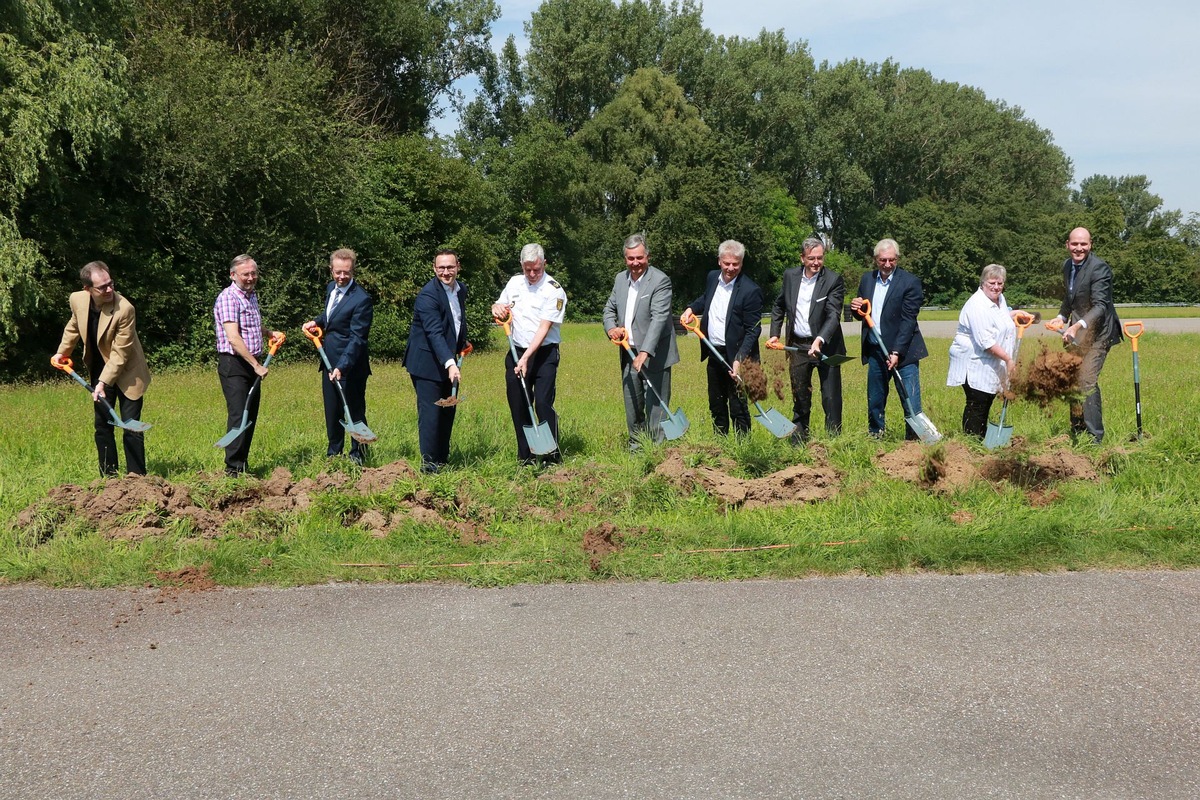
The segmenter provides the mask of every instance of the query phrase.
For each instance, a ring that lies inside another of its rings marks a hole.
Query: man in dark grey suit
[[[1069,255],[1063,265],[1063,275],[1066,292],[1058,316],[1045,324],[1050,331],[1061,331],[1064,344],[1077,346],[1083,360],[1078,377],[1079,389],[1084,398],[1083,404],[1072,404],[1070,411],[1072,434],[1077,437],[1086,430],[1098,445],[1104,437],[1101,396],[1098,379],[1110,347],[1123,340],[1122,327],[1114,308],[1112,288],[1113,275],[1111,267],[1093,254],[1090,232],[1080,226],[1070,232],[1067,244]]]
[[[842,424],[842,391],[840,367],[821,362],[821,355],[845,355],[846,348],[840,324],[845,289],[843,277],[823,267],[825,249],[822,240],[812,237],[802,243],[802,266],[784,271],[782,289],[772,308],[769,344],[778,343],[786,316],[788,323],[785,344],[801,349],[788,352],[793,403],[793,422],[797,425],[792,437],[793,444],[802,444],[808,439],[812,399],[812,375],[815,370],[819,376],[826,431],[831,436],[839,435]]]
[[[618,273],[603,313],[603,323],[610,339],[617,341],[627,334],[631,349],[637,354],[633,359],[625,349],[621,348],[622,383],[631,451],[638,448],[637,436],[647,432],[656,443],[665,440],[662,423],[666,413],[664,406],[670,404],[671,368],[679,359],[672,318],[672,287],[669,277],[649,264],[649,251],[643,235],[635,234],[625,239],[624,252],[626,270]],[[652,382],[662,399],[662,406],[643,385],[643,380]]]

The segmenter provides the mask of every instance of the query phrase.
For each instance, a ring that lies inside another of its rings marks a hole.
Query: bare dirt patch
[[[624,537],[616,526],[609,522],[602,522],[601,524],[586,531],[584,535],[582,545],[585,552],[589,557],[589,567],[593,572],[598,570],[604,557],[620,550],[624,547]]]
[[[746,479],[735,477],[720,469],[703,466],[688,467],[682,450],[672,449],[667,452],[666,457],[654,472],[682,491],[691,491],[697,487],[729,506],[749,509],[761,506],[816,502],[833,498],[840,490],[841,477],[835,469],[823,461],[813,466],[795,465],[762,478]]]

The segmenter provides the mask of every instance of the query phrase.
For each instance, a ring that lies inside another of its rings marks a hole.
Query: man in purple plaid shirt
[[[254,381],[268,374],[268,368],[261,363],[265,341],[280,334],[263,327],[255,287],[258,280],[257,264],[251,256],[242,253],[232,260],[230,270],[231,285],[219,294],[214,307],[214,315],[219,363],[218,372],[227,408],[227,431],[240,426],[244,409],[248,411],[249,427],[225,449],[225,472],[233,476],[246,472],[248,455],[255,429],[261,392],[249,393]]]

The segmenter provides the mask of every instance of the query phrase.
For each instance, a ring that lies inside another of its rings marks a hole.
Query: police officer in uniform
[[[511,329],[517,357],[514,363],[511,351],[506,358],[506,392],[515,430],[519,460],[523,465],[535,464],[535,456],[530,450],[523,431],[524,427],[533,424],[520,380],[524,377],[539,421],[547,423],[555,439],[559,442],[558,419],[554,406],[562,322],[565,314],[566,294],[560,284],[545,272],[544,250],[540,244],[530,243],[523,247],[520,254],[522,273],[511,278],[492,307],[493,317],[502,320],[512,315]],[[543,457],[546,462],[561,463],[560,450]]]

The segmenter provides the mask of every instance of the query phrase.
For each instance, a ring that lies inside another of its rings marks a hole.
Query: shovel
[[[556,451],[558,447],[548,423],[539,421],[534,410],[525,379],[523,375],[518,375],[523,391],[532,424],[523,426],[524,435],[530,451],[536,455],[547,455]],[[511,329],[512,317],[510,312],[503,321],[495,319],[504,329],[515,364],[518,360],[514,341],[512,337]]]
[[[843,354],[827,355],[820,352],[819,357],[821,362],[829,366],[839,366],[851,361],[855,358],[847,354]],[[801,348],[782,344],[777,341],[773,343],[769,341],[765,343],[766,349],[794,352],[800,352]]]
[[[895,385],[904,410],[906,422],[922,441],[927,444],[935,444],[943,438],[927,415],[922,412],[918,414],[913,413],[909,396],[897,371],[892,371]],[[881,352],[886,370],[886,364],[888,349],[874,323],[870,313],[871,304],[870,300],[863,298],[859,313],[865,323],[872,332]]]
[[[378,438],[364,422],[356,422],[352,420],[351,414],[341,381],[332,381],[336,387],[343,404],[344,416],[341,423],[346,431],[354,440],[363,444],[369,444],[375,442]],[[305,329],[304,333],[314,343],[327,372],[331,373],[333,368],[322,345],[323,330],[318,326],[314,326],[310,329]]]
[[[672,413],[669,407],[663,400],[659,393],[648,378],[643,377],[643,381],[655,397],[658,403],[663,409],[666,415],[661,424],[665,439],[674,440],[682,437],[689,428],[690,422],[681,408],[677,409]],[[631,358],[635,360],[636,356],[629,344],[627,331],[624,331],[620,339],[614,340],[615,345],[624,347]]]
[[[459,402],[459,387],[460,381],[454,381],[451,396],[437,400],[434,404],[440,407],[451,407],[456,406]],[[469,341],[463,351],[457,355],[456,364],[460,369],[464,356],[473,352],[473,346]]]
[[[106,398],[101,396],[96,399],[102,403],[112,419],[112,424],[123,429],[135,432],[144,432],[152,428],[151,424],[138,420],[123,420]],[[67,373],[90,393],[94,393],[94,387],[73,371],[73,362],[69,357],[64,357],[59,361],[51,360],[52,366]]]
[[[759,401],[752,401],[757,413],[753,415],[755,420],[777,438],[786,438],[792,435],[796,428],[795,423],[784,417],[781,413],[774,409],[764,409]],[[717,349],[701,331],[698,321],[694,317],[690,325],[684,324],[684,328],[697,335],[704,344],[708,346],[711,352],[730,373],[733,369]],[[744,390],[744,383],[739,376],[736,383]]]
[[[252,423],[248,420],[249,406],[252,397],[261,382],[261,376],[257,376],[249,390],[240,425],[230,430],[213,445],[217,448],[223,448],[228,446],[240,436]],[[269,343],[268,354],[262,365],[267,367],[275,354],[286,338],[281,331],[278,336],[271,339]]]
[[[1142,416],[1142,409],[1140,397],[1140,378],[1138,340],[1144,331],[1144,323],[1140,321],[1130,321],[1124,323],[1123,328],[1125,335],[1131,339],[1133,356],[1133,373],[1135,397],[1137,432],[1136,437],[1140,442],[1143,433]]]
[[[992,450],[1006,445],[1010,442],[1013,429],[1011,425],[1004,425],[1008,400],[1006,396],[1002,402],[998,423],[989,422],[983,443],[987,449]],[[1017,337],[1013,355],[1013,363],[1016,364],[1023,336],[1026,329],[1035,322],[1035,316],[1026,312],[1019,312],[1015,320],[1017,328]]]

